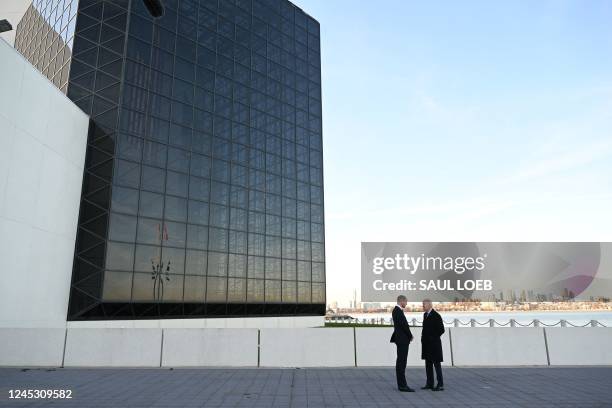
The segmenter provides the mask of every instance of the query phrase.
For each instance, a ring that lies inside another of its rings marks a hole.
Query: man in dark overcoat
[[[407,304],[407,299],[404,295],[397,296],[397,303],[392,312],[392,317],[394,329],[390,342],[395,343],[397,348],[396,367],[396,377],[398,390],[402,392],[414,392],[414,390],[407,385],[405,374],[405,369],[406,369],[409,345],[413,338],[408,322],[404,314],[404,309]]]
[[[421,389],[430,389],[433,391],[444,391],[444,386],[441,365],[443,358],[441,338],[445,330],[442,318],[438,312],[434,310],[431,300],[425,299],[422,303],[424,312],[421,339],[422,349],[421,359],[425,360],[426,375],[427,377],[426,385]],[[435,366],[437,380],[437,384],[434,388],[433,370]]]

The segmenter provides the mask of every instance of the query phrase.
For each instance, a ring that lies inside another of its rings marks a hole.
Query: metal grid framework
[[[154,20],[141,0],[81,0],[78,9],[67,95],[92,118],[87,153],[70,301],[69,320],[225,316],[324,315],[325,308],[325,275],[319,23],[286,0],[244,0],[232,1],[164,0],[164,15]],[[34,36],[22,29],[17,37]]]
[[[34,0],[27,10],[16,29],[15,48],[21,53],[40,71],[65,93],[67,89],[69,72],[73,46],[78,0]]]

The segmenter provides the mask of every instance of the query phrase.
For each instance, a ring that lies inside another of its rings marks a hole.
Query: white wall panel
[[[87,116],[15,50],[4,41],[0,41],[0,87],[2,94],[0,101],[0,257],[3,261],[0,290],[0,327],[65,327],[78,215],[89,120]]]
[[[543,328],[494,328],[488,327],[476,328],[468,327],[466,328],[451,328],[452,343],[454,362],[455,366],[509,366],[532,365],[547,365],[546,349]]]
[[[0,338],[2,341],[2,347],[0,347],[0,366],[14,366],[25,367],[29,366],[40,367],[61,367],[63,355],[65,338],[65,329],[61,328],[0,328]]]
[[[258,329],[199,329],[193,328],[191,329],[163,329],[163,347],[162,366],[167,367],[194,366],[223,366],[256,367],[258,363]]]
[[[357,362],[357,366],[394,366],[396,358],[396,344],[388,342],[394,329],[390,327],[389,328],[364,327],[355,329]],[[424,362],[421,358],[421,345],[420,338],[422,328],[413,327],[411,329],[414,339],[409,348],[407,366],[424,366]],[[446,328],[446,333],[441,337],[444,361],[441,365],[451,365],[451,354],[449,336],[449,328]]]
[[[608,327],[562,328],[545,328],[551,365],[612,365],[612,328]]]
[[[334,367],[355,366],[354,343],[354,335],[353,328],[308,328],[296,329],[260,329],[260,367]]]
[[[66,345],[64,361],[64,366],[69,367],[159,367],[161,360],[162,329],[67,329]]]

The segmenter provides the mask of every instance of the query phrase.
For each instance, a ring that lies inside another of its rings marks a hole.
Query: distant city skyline
[[[316,16],[321,24],[325,199],[326,208],[327,300],[348,304],[360,280],[360,241],[610,241],[612,196],[612,50],[612,2],[561,1],[496,3],[480,1],[466,3],[362,2],[311,0],[295,0],[296,4]]]

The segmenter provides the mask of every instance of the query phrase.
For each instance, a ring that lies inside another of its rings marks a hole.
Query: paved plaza
[[[444,370],[446,389],[443,393],[419,390],[414,393],[401,393],[396,390],[394,368],[282,369],[36,369],[0,368],[0,406],[5,407],[202,407],[531,407],[612,407],[612,367],[449,368]],[[72,389],[72,399],[9,399],[10,389]],[[409,368],[407,374],[410,386],[419,388],[424,382],[424,369]]]

